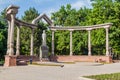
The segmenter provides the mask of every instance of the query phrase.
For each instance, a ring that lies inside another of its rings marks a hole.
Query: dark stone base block
[[[12,55],[14,56],[5,55],[5,61],[4,65],[5,67],[16,66],[17,65],[16,62],[16,56]]]
[[[42,56],[40,57],[44,58],[48,58],[48,54],[49,50],[48,46],[44,45],[41,45],[41,52]]]

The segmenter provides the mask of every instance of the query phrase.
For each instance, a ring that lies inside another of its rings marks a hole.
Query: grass
[[[98,80],[120,80],[120,73],[112,73],[110,74],[105,74],[97,75],[85,76],[84,77],[93,79]]]
[[[40,63],[33,62],[32,64],[28,63],[28,64],[32,65],[45,66],[64,66],[61,64],[52,64],[48,63],[50,64]]]
[[[59,62],[57,63],[69,64],[75,64],[75,62]]]
[[[4,61],[0,61],[0,65],[3,65],[4,63]]]

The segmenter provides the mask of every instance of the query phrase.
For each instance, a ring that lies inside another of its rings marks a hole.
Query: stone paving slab
[[[89,80],[81,77],[83,76],[92,75],[100,74],[111,73],[113,73],[120,72],[120,63],[107,64],[101,65],[97,63],[92,63],[82,62],[78,62],[80,63],[72,64],[64,64],[64,67],[56,66],[39,66],[33,65],[23,66],[7,67],[0,67],[0,80]]]

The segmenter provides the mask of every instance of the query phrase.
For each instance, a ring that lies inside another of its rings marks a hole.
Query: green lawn
[[[4,64],[4,61],[0,61],[0,66]]]
[[[85,76],[84,77],[93,79],[98,80],[120,80],[120,73],[112,73],[110,74],[105,74],[97,75]]]
[[[28,63],[29,65],[33,65],[44,66],[64,66],[62,64],[58,64],[46,63],[39,63],[33,62],[32,64]]]

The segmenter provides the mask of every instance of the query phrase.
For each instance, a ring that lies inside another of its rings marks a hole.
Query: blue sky
[[[49,17],[50,15],[50,13],[54,12],[58,10],[59,10],[62,5],[71,4],[72,8],[79,9],[80,7],[84,7],[85,6],[91,8],[91,4],[90,0],[0,0],[0,12],[5,8],[9,6],[10,5],[16,5],[20,7],[19,12],[17,15],[17,17],[21,18],[20,17],[25,13],[23,12],[27,10],[31,7],[33,7],[38,10],[39,13],[46,13]]]

